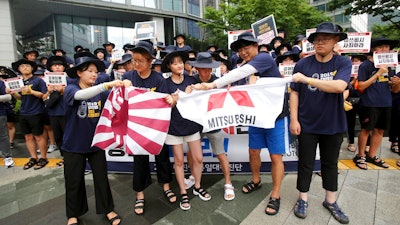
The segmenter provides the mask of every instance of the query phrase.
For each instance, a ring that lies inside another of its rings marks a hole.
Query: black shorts
[[[361,106],[360,109],[359,113],[361,128],[367,130],[372,130],[375,128],[379,129],[384,130],[388,129],[390,127],[391,111],[391,107],[369,107]]]
[[[51,125],[50,118],[50,117],[47,113],[45,114],[44,115],[44,125],[49,126]]]
[[[7,112],[7,122],[11,122],[13,123],[17,122],[17,118],[15,112],[13,111],[11,112]]]
[[[21,115],[20,118],[20,125],[21,133],[24,135],[28,134],[32,134],[36,136],[43,134],[44,128],[45,114],[40,114],[36,115]]]

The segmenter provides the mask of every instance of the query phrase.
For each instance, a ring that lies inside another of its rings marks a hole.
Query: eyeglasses
[[[139,65],[142,65],[146,63],[147,62],[149,62],[149,60],[138,60],[132,59],[132,63]]]
[[[319,37],[314,39],[313,44],[317,44],[321,43],[322,44],[326,44],[328,41],[333,39],[335,37],[333,36],[322,36],[324,37]]]
[[[254,45],[249,45],[238,49],[238,53],[241,53],[246,51],[246,52],[250,50],[253,46]]]

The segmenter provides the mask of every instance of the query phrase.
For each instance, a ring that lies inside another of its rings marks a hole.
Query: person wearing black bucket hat
[[[193,190],[193,194],[198,195],[203,201],[207,201],[211,199],[211,195],[201,187],[202,166],[202,151],[200,139],[200,132],[201,128],[197,123],[183,118],[180,114],[175,104],[176,104],[178,96],[175,94],[177,90],[184,91],[190,85],[197,83],[196,79],[192,76],[184,75],[184,63],[188,58],[188,53],[185,51],[175,51],[168,54],[164,59],[162,65],[162,73],[171,72],[171,76],[166,80],[168,91],[171,95],[167,98],[168,102],[173,103],[174,107],[172,108],[170,125],[165,143],[171,146],[174,157],[175,173],[179,187],[181,196],[180,203],[180,208],[183,210],[188,210],[191,208],[184,181],[184,160],[183,143],[187,141],[194,160],[191,170],[195,178],[195,187]]]
[[[318,25],[316,31],[309,36],[308,40],[314,44],[315,51],[315,55],[304,58],[297,62],[293,72],[290,97],[290,129],[292,134],[298,136],[299,144],[299,153],[297,187],[299,194],[298,199],[294,208],[294,214],[298,217],[303,219],[307,216],[308,196],[315,158],[316,150],[318,144],[321,160],[321,168],[322,186],[325,191],[325,199],[322,204],[332,215],[335,219],[341,223],[349,223],[349,217],[341,210],[336,201],[336,194],[338,187],[338,171],[337,162],[343,138],[343,133],[347,131],[343,94],[348,85],[350,79],[351,69],[351,62],[347,57],[336,55],[333,51],[334,47],[338,42],[347,38],[347,34],[342,32],[337,25],[330,22],[325,22]]]
[[[185,44],[186,36],[183,34],[179,34],[175,36],[174,39],[176,42],[176,50],[179,51],[188,51],[192,50],[191,46]]]
[[[213,154],[217,156],[222,169],[225,181],[224,188],[224,199],[228,201],[235,199],[235,194],[230,175],[230,171],[229,162],[228,158],[224,150],[223,137],[221,129],[205,133],[202,133],[202,137],[206,136],[210,141],[211,147]],[[198,70],[198,74],[194,76],[198,83],[205,82],[211,82],[219,78],[212,74],[212,68],[217,68],[220,66],[220,62],[212,60],[212,55],[208,52],[201,52],[198,53],[195,61],[190,61],[189,63]],[[187,159],[190,169],[193,165],[192,153],[189,151],[187,154]],[[185,179],[185,184],[189,187],[188,183],[192,180],[193,185],[194,184],[195,176],[190,174],[189,179]],[[190,87],[187,91],[191,91]]]
[[[107,54],[106,50],[103,48],[97,48],[96,50],[95,48],[94,54],[98,59],[104,63],[106,68],[108,68],[110,65],[110,61],[107,61],[105,58]]]
[[[25,51],[23,55],[23,58],[27,59],[31,61],[35,62],[38,56],[39,56],[39,52],[37,50],[31,49],[29,49]]]
[[[88,55],[77,53],[75,60],[75,67],[70,68],[66,71],[69,77],[76,79],[76,81],[69,84],[65,89],[64,95],[65,107],[65,127],[63,139],[63,143],[61,148],[64,158],[64,168],[66,203],[66,215],[68,219],[68,224],[73,224],[78,223],[78,218],[87,212],[88,208],[87,198],[85,188],[84,173],[88,161],[93,172],[96,203],[96,213],[100,214],[104,214],[111,224],[120,224],[121,219],[114,210],[114,205],[107,175],[107,165],[104,151],[96,147],[90,147],[92,142],[96,126],[109,93],[108,89],[112,87],[118,87],[123,85],[122,81],[118,80],[95,85],[99,71],[104,71],[104,64],[98,59]]]
[[[373,55],[376,52],[383,52],[388,51],[397,46],[399,42],[395,40],[391,40],[384,37],[380,37],[371,41],[371,48],[370,53],[367,58],[359,67],[357,81],[358,79],[358,88],[363,91],[360,97],[360,120],[361,130],[358,139],[358,153],[353,159],[354,163],[361,169],[367,169],[366,161],[383,168],[389,168],[389,165],[381,159],[377,158],[377,152],[383,137],[385,130],[389,128],[390,124],[390,118],[392,107],[392,96],[391,92],[392,84],[392,78],[394,80],[398,79],[395,75],[395,70],[387,66],[383,66],[379,68],[375,68]],[[371,132],[370,147],[368,152],[365,151],[368,137]]]
[[[252,181],[245,183],[242,187],[242,193],[249,194],[262,187],[260,175],[261,161],[260,153],[262,148],[268,147],[269,154],[272,162],[272,173],[273,185],[271,194],[266,208],[265,213],[269,215],[274,215],[279,212],[280,204],[280,189],[284,173],[283,154],[289,151],[288,121],[288,100],[286,94],[281,114],[276,119],[274,128],[268,129],[253,127],[249,127],[248,134],[249,132],[249,155],[252,174]],[[258,41],[251,32],[244,32],[239,35],[237,40],[231,43],[231,49],[237,52],[246,63],[240,67],[234,69],[220,78],[210,83],[202,83],[194,86],[195,89],[203,89],[220,88],[239,80],[249,77],[250,83],[252,83],[258,78],[253,74],[259,74],[260,77],[281,77],[275,61],[267,52],[258,52]]]
[[[139,41],[133,50],[132,62],[135,66],[135,70],[127,72],[121,77],[126,87],[132,85],[136,87],[149,89],[147,90],[163,93],[168,93],[165,80],[161,74],[151,69],[154,57],[153,52],[153,45],[147,41]],[[133,189],[136,193],[136,198],[134,208],[134,212],[138,215],[142,215],[145,210],[145,196],[144,191],[151,183],[151,178],[149,156],[147,155],[133,155],[134,160],[133,171],[137,171],[133,175]],[[155,156],[157,171],[157,179],[159,183],[163,185],[163,194],[169,203],[172,203],[176,201],[176,197],[170,187],[170,183],[172,180],[172,173],[168,148],[165,144],[160,152],[161,153]]]
[[[113,49],[115,48],[115,44],[109,41],[107,41],[107,42],[103,44],[103,48],[107,49],[106,50],[106,54],[105,59],[108,61],[110,61],[110,59],[112,56]]]
[[[23,80],[24,85],[22,88],[20,93],[12,93],[13,97],[18,100],[21,100],[20,117],[20,123],[21,131],[25,138],[25,142],[30,155],[30,159],[23,167],[24,170],[34,167],[35,170],[40,169],[47,165],[48,162],[47,157],[47,140],[43,134],[45,121],[45,107],[42,98],[44,94],[47,90],[45,82],[39,77],[34,75],[37,66],[35,62],[25,59],[21,59],[11,64],[12,68],[20,73]],[[41,157],[39,160],[35,145],[38,145]]]
[[[52,50],[53,55],[60,56],[62,56],[66,58],[68,65],[68,67],[73,67],[74,63],[74,62],[71,58],[67,56],[65,51],[62,49],[59,48],[57,49]]]

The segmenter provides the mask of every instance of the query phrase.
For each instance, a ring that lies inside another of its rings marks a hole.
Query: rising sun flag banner
[[[282,111],[283,107],[284,98],[286,83],[291,82],[291,78],[260,78],[256,84],[231,87],[227,89],[217,89],[205,91],[195,91],[189,94],[180,92],[177,104],[178,109],[181,115],[185,118],[200,124],[203,126],[203,131],[206,132],[214,130],[238,125],[259,127],[264,128],[273,128],[276,119]]]
[[[143,89],[132,87],[119,87],[112,90],[106,102],[101,116],[97,125],[92,145],[105,150],[109,150],[117,148],[121,148],[125,149],[126,153],[133,155],[157,155],[161,150],[165,140],[168,131],[170,119],[171,109],[170,105],[166,103],[164,99],[166,94],[155,92],[151,92]]]

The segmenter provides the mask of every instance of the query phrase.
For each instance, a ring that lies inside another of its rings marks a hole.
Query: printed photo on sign
[[[376,52],[376,50],[373,54],[374,66],[377,68],[384,67],[382,66],[394,67],[398,65],[398,52],[396,51],[390,50],[392,51]]]
[[[125,53],[123,49],[115,49],[112,51],[112,55],[111,59],[115,61],[119,61],[122,60],[122,57]]]
[[[342,53],[367,53],[370,51],[371,39],[371,32],[360,33],[358,32],[347,32],[348,38],[338,43],[340,45],[340,49],[339,52]]]
[[[358,74],[359,67],[361,63],[362,62],[353,62],[352,64],[351,77],[357,78]]]
[[[272,40],[278,34],[277,31],[275,22],[273,14],[268,16],[252,24],[251,25],[252,28],[254,32],[255,37],[258,39],[258,43],[261,44],[269,44]]]
[[[291,64],[286,64],[288,63],[282,64],[284,63],[279,63],[279,70],[281,75],[285,77],[292,77],[294,68],[296,64],[295,63]]]
[[[5,86],[11,90],[11,93],[20,92],[22,87],[24,86],[24,84],[22,78],[9,78],[11,79],[6,79],[4,80]]]
[[[135,25],[136,36],[135,37],[136,40],[153,39],[155,39],[156,27],[156,21],[149,21],[145,22],[136,22]]]
[[[64,72],[45,72],[44,77],[44,81],[45,81],[47,86],[52,85],[59,85],[66,86],[67,84],[67,74]]]
[[[114,75],[114,79],[117,80],[122,80],[122,77],[125,72],[126,71],[114,70],[113,69]]]

